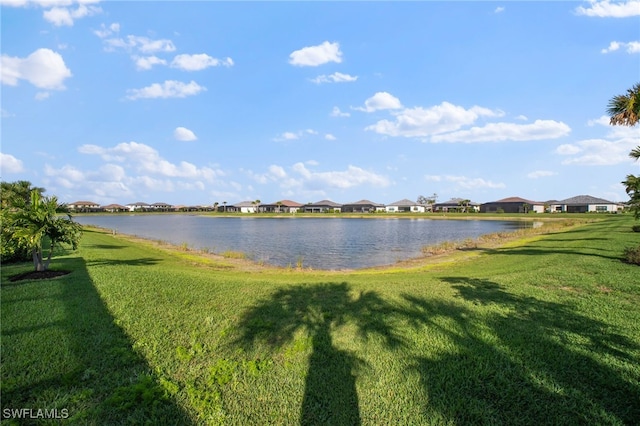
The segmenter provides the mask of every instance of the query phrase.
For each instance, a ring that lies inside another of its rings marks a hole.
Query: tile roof
[[[405,199],[400,200],[390,204],[387,205],[391,206],[414,206],[421,205],[415,201],[410,200],[405,198]]]
[[[510,197],[495,201],[493,202],[496,203],[518,203],[537,204],[543,204],[543,203],[535,201],[525,199],[518,197]]]
[[[581,204],[579,205],[592,204],[616,204],[616,203],[603,199],[587,195],[581,195],[573,197],[563,200],[559,201],[558,204],[572,205]]]

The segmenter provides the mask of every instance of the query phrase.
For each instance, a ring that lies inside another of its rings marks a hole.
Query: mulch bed
[[[41,280],[54,278],[66,275],[72,271],[56,270],[48,270],[46,271],[31,271],[15,275],[9,278],[10,281],[13,282],[24,280]]]

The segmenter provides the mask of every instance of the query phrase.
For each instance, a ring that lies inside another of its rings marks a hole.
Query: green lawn
[[[636,424],[640,423],[640,268],[620,261],[625,247],[640,245],[640,234],[631,232],[632,217],[612,214],[603,220],[519,240],[499,247],[461,250],[440,260],[384,270],[330,272],[245,266],[245,260],[210,256],[202,259],[194,252],[172,250],[95,230],[86,231],[79,250],[54,259],[52,268],[74,271],[54,280],[10,282],[8,277],[29,269],[30,265],[2,265],[1,299],[2,363],[2,416],[10,409],[63,409],[76,424],[330,424],[334,425],[599,424]]]

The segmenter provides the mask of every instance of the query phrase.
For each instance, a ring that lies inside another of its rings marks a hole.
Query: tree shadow
[[[297,332],[306,332],[311,341],[311,349],[300,418],[303,425],[327,424],[346,425],[360,425],[361,421],[356,385],[356,377],[364,362],[354,354],[336,347],[332,338],[332,329],[344,325],[355,325],[359,336],[365,339],[375,336],[381,338],[386,346],[393,347],[406,344],[400,333],[389,325],[386,316],[396,310],[374,292],[362,292],[357,294],[351,290],[346,282],[341,283],[305,284],[279,290],[266,299],[262,300],[245,312],[239,323],[238,338],[232,343],[245,347],[264,346],[274,350],[292,342]]]
[[[62,420],[78,424],[192,424],[190,417],[172,398],[162,380],[155,374],[142,356],[133,349],[133,343],[116,323],[92,282],[83,259],[78,257],[55,260],[57,264],[74,273],[52,280],[25,281],[21,286],[6,286],[4,278],[2,284],[2,410],[3,422],[12,409],[53,410]],[[41,419],[12,420],[18,424],[41,424],[48,421]]]
[[[437,351],[437,356],[416,356],[414,368],[418,372],[428,397],[429,404],[425,409],[426,414],[436,414],[455,424],[636,424],[640,416],[640,374],[636,366],[640,364],[639,344],[620,334],[610,325],[578,313],[570,306],[509,293],[499,284],[489,280],[464,277],[444,277],[443,281],[451,284],[463,302],[421,299],[411,295],[404,295],[414,318],[420,318],[424,325],[438,333],[450,342],[450,349]],[[484,306],[482,310],[474,309],[470,304]]]

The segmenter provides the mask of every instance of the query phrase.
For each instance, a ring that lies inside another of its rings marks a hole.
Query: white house
[[[389,213],[407,212],[422,213],[426,212],[425,206],[418,203],[414,201],[407,199],[403,199],[390,204],[385,206],[385,211]]]
[[[258,206],[255,201],[243,201],[232,205],[234,208],[242,213],[256,213]]]
[[[621,210],[621,206],[617,203],[603,199],[587,195],[580,195],[563,200],[551,203],[549,207],[551,212],[583,213],[591,212],[606,213],[615,213]]]

